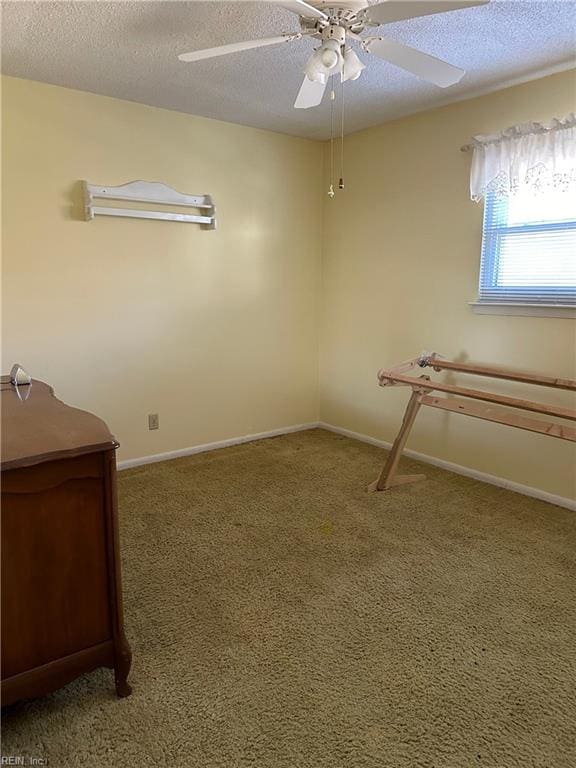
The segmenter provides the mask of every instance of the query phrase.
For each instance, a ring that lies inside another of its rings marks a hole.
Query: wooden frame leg
[[[368,486],[368,491],[383,491],[395,486],[418,481],[426,478],[423,474],[414,475],[402,475],[395,477],[396,470],[411,429],[420,407],[420,392],[413,391],[405,411],[401,427],[392,447],[387,460],[377,480]]]
[[[131,651],[123,631],[122,631],[116,641],[114,666],[115,676],[115,686],[117,696],[121,698],[129,696],[132,690],[127,680],[131,665],[132,655]]]

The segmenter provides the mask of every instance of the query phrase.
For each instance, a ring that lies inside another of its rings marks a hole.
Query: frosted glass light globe
[[[326,68],[331,69],[337,65],[339,61],[339,57],[337,52],[331,48],[326,48],[326,47],[322,49],[320,56],[322,63]]]

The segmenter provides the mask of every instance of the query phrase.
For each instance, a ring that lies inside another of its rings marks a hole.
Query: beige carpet
[[[575,513],[426,466],[428,481],[387,494],[366,494],[363,487],[374,478],[383,458],[381,450],[322,431],[309,431],[123,472],[119,476],[127,631],[134,653],[132,698],[118,701],[112,693],[112,673],[103,669],[46,698],[9,707],[4,717],[3,754],[48,757],[50,766],[81,768],[112,766],[186,766],[204,768],[574,768],[576,764],[576,622]]]

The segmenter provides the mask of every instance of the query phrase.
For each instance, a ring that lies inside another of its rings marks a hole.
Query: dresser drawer
[[[99,667],[113,668],[116,693],[120,697],[131,695],[128,680],[132,654],[124,632],[116,484],[116,449],[119,445],[105,423],[93,414],[64,404],[47,383],[34,379],[28,384],[15,384],[16,373],[0,378],[0,399],[2,420],[0,462],[2,485],[1,553],[1,589],[2,635],[0,696],[2,706],[24,699],[42,696]]]
[[[1,586],[2,628],[2,677],[6,678],[108,640],[112,635],[110,609],[106,520],[103,476],[104,472],[103,455],[96,453],[7,471],[2,474],[2,582]]]

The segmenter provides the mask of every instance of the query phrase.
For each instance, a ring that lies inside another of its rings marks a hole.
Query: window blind
[[[573,195],[550,191],[542,195],[519,195],[512,197],[500,197],[495,193],[486,194],[485,201],[483,236],[479,293],[479,301],[530,304],[576,304],[576,200]]]

